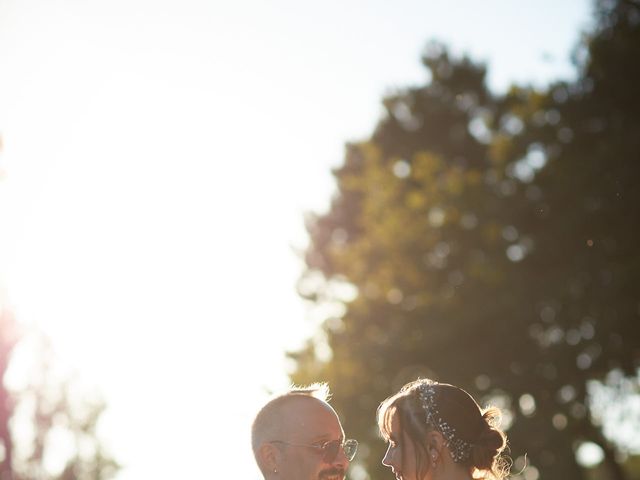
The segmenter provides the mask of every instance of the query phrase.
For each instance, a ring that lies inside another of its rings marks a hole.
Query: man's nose
[[[348,466],[350,462],[346,455],[345,451],[343,447],[340,447],[336,456],[336,457],[333,462],[332,462],[334,466],[338,466],[345,470]]]

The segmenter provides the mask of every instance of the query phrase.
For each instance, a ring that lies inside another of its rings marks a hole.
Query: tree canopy
[[[0,480],[25,480],[29,479],[58,480],[106,480],[113,477],[120,467],[101,443],[97,430],[98,422],[105,407],[104,402],[94,394],[89,396],[77,380],[55,374],[55,358],[45,338],[34,334],[20,335],[12,314],[0,306]],[[19,388],[9,388],[6,383],[6,376],[14,362],[16,350],[30,340],[36,348],[29,349],[30,366],[26,369]]]
[[[441,45],[429,44],[423,59],[431,78],[427,84],[399,91],[384,99],[385,114],[368,140],[347,144],[344,162],[334,173],[338,190],[327,213],[308,217],[310,241],[305,258],[307,267],[299,286],[301,295],[329,313],[316,337],[303,350],[290,353],[297,367],[291,377],[295,382],[328,381],[335,391],[335,403],[349,433],[365,443],[358,461],[371,478],[385,478],[380,463],[384,447],[375,430],[374,413],[378,403],[408,381],[423,375],[462,386],[479,398],[503,407],[516,473],[523,467],[525,452],[532,470],[546,479],[586,478],[587,473],[576,460],[575,450],[586,441],[602,447],[608,477],[622,480],[626,475],[619,460],[626,447],[602,432],[591,392],[595,385],[613,385],[615,379],[629,379],[637,392],[640,361],[640,231],[635,227],[640,219],[640,92],[640,3],[632,0],[596,2],[596,27],[576,49],[577,81],[554,83],[543,91],[514,85],[504,96],[490,92],[485,83],[486,67],[465,57],[456,59]]]

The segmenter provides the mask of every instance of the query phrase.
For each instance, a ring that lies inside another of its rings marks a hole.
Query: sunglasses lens
[[[345,441],[343,447],[345,454],[345,455],[349,461],[353,460],[356,454],[358,445],[357,441],[355,440],[350,439]]]
[[[325,443],[323,447],[324,453],[324,462],[331,463],[335,459],[338,453],[340,447],[341,441],[336,440],[329,442]]]
[[[338,440],[333,441],[325,443],[323,447],[324,455],[323,460],[328,463],[333,462],[336,458],[338,454],[340,448],[342,448],[348,460],[351,461],[355,456],[357,449],[358,444],[356,440],[349,439],[343,443]]]

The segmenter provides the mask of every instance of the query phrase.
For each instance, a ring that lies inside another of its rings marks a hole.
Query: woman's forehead
[[[396,405],[392,404],[386,408],[383,412],[381,426],[381,430],[384,435],[387,436],[397,435],[401,429],[400,419],[398,414]]]

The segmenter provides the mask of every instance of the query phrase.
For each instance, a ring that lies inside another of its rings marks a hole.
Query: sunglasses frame
[[[348,461],[352,461],[357,452],[358,442],[353,439],[346,439],[344,440],[332,440],[325,442],[321,445],[305,444],[301,444],[278,440],[271,441],[270,443],[279,443],[291,446],[295,446],[302,447],[311,448],[321,451],[323,461],[327,463],[333,462],[337,456],[341,447]],[[331,446],[337,444],[337,447],[334,453],[330,455],[331,451],[330,450]]]

